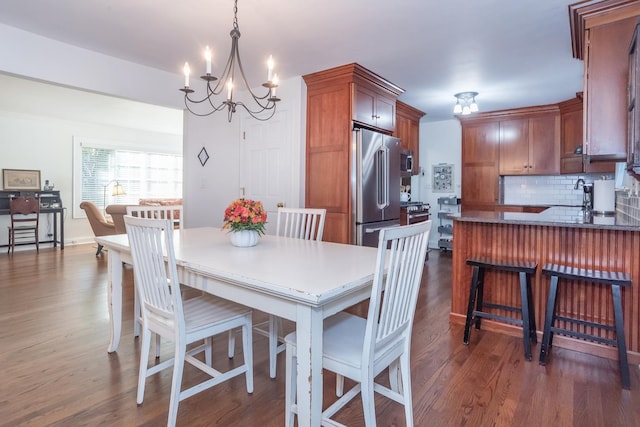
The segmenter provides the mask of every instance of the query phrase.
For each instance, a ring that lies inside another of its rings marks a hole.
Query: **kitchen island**
[[[535,261],[539,266],[532,282],[536,324],[540,341],[542,334],[550,277],[542,275],[541,270],[547,262],[591,269],[628,272],[633,277],[633,286],[622,291],[625,334],[630,363],[640,363],[640,222],[620,213],[613,216],[594,216],[578,207],[551,207],[539,213],[470,211],[454,214],[454,241],[452,275],[452,296],[450,321],[464,324],[466,313],[472,269],[465,264],[468,257],[483,256],[509,260]],[[568,317],[585,317],[592,321],[613,324],[613,308],[609,287],[569,281],[561,290],[557,309]],[[485,289],[485,300],[512,306],[520,306],[519,290],[511,274],[500,272],[487,272],[485,282],[493,284]],[[558,335],[553,342],[554,346],[569,348],[617,360],[617,349],[608,346]],[[521,336],[521,329],[505,323],[485,320],[482,328]],[[611,332],[602,331],[600,336],[615,337]],[[534,360],[539,349],[539,343],[534,350]],[[510,313],[500,313],[506,316],[514,316]]]

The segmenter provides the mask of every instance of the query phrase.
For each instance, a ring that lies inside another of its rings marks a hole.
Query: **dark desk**
[[[62,251],[64,248],[64,213],[65,209],[62,205],[58,189],[49,191],[0,191],[0,215],[10,215],[9,204],[10,197],[23,196],[34,196],[39,197],[41,203],[40,214],[53,214],[53,234],[52,239],[42,240],[38,243],[53,243],[54,248],[59,245]],[[56,204],[58,207],[52,207],[51,204]],[[0,245],[0,246],[5,247],[9,245]]]

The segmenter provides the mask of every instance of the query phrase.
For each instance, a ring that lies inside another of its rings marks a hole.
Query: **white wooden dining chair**
[[[322,240],[323,233],[326,214],[326,209],[300,208],[286,208],[282,207],[278,209],[276,231],[276,235],[286,237],[310,240]],[[265,330],[265,323],[258,324],[254,326],[254,331],[269,338],[269,342],[270,377],[275,379],[276,373],[277,355],[285,350],[284,338],[281,334],[281,319],[274,315],[269,315],[268,328]]]
[[[163,219],[168,219],[172,221],[174,228],[183,228],[183,205],[167,205],[157,206],[135,205],[128,205],[126,209],[128,215],[142,218]]]
[[[247,391],[253,393],[252,312],[250,308],[207,294],[182,301],[173,244],[173,223],[166,219],[148,219],[125,216],[125,224],[130,244],[133,264],[135,287],[141,302],[143,323],[137,398],[138,405],[143,403],[146,378],[173,365],[173,372],[167,426],[175,426],[180,401],[238,375],[245,375]],[[211,336],[226,332],[235,328],[242,328],[243,354],[243,364],[221,373],[212,367]],[[175,342],[174,358],[148,366],[152,332]],[[181,390],[182,377],[185,361],[208,374],[210,378],[185,390]],[[187,350],[187,345],[203,340],[203,344]],[[205,351],[204,362],[194,356]]]
[[[366,427],[375,427],[374,391],[404,405],[407,426],[413,426],[413,414],[410,372],[410,350],[412,326],[422,275],[431,225],[431,220],[411,225],[383,229],[380,233],[377,258],[367,319],[345,312],[341,312],[324,320],[322,368],[337,373],[339,399],[322,412],[322,425],[340,426],[331,417],[361,392]],[[285,425],[292,427],[296,408],[296,332],[286,335],[286,360]],[[374,382],[375,377],[388,367],[391,387],[387,387]],[[344,377],[354,380],[357,384],[346,393],[342,393]]]
[[[167,219],[171,221],[174,228],[178,228],[182,229],[183,219],[183,205],[166,205],[158,206],[136,205],[128,205],[126,208],[126,214],[132,216],[140,218],[159,219]],[[134,320],[134,336],[136,337],[140,336],[141,320],[140,306],[137,293],[134,297]],[[156,355],[158,355],[160,343],[159,337],[156,338]]]

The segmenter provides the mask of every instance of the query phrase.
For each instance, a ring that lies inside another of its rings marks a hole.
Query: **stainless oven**
[[[429,220],[430,218],[430,207],[429,203],[417,202],[409,202],[403,203],[401,205],[403,216],[402,220],[403,224],[411,224]]]

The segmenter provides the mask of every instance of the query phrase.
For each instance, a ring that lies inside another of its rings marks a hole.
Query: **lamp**
[[[230,54],[225,67],[220,78],[211,75],[211,52],[207,46],[205,53],[206,74],[199,77],[206,82],[206,96],[201,99],[191,99],[190,94],[194,92],[189,86],[190,67],[186,61],[184,67],[185,83],[184,88],[178,89],[185,93],[185,106],[193,114],[197,116],[207,116],[219,111],[227,109],[228,121],[231,122],[232,116],[236,111],[237,107],[243,107],[253,118],[263,121],[270,119],[275,114],[276,104],[280,99],[276,97],[276,89],[278,85],[277,75],[273,73],[274,59],[270,56],[267,62],[268,74],[267,82],[261,85],[268,89],[265,95],[259,96],[253,92],[246,78],[240,57],[238,43],[240,34],[237,17],[237,0],[234,0],[234,14],[233,27],[230,33],[232,41]],[[236,76],[240,76],[247,91],[253,100],[253,106],[247,106],[244,102],[234,101],[233,97],[236,85]],[[206,104],[209,111],[203,113],[195,112],[190,108],[190,104]],[[214,97],[222,93],[226,86],[226,98],[217,105]],[[236,74],[236,64],[239,72]],[[219,81],[213,86],[214,81]]]
[[[112,191],[112,196],[126,195],[126,192],[121,184],[119,184],[118,180],[112,180],[103,186],[103,209],[106,215],[106,200],[107,188],[111,183],[115,182],[115,184]]]
[[[462,92],[454,95],[457,99],[457,101],[454,107],[453,113],[456,114],[468,115],[478,111],[478,106],[474,98],[478,95],[478,92]]]

